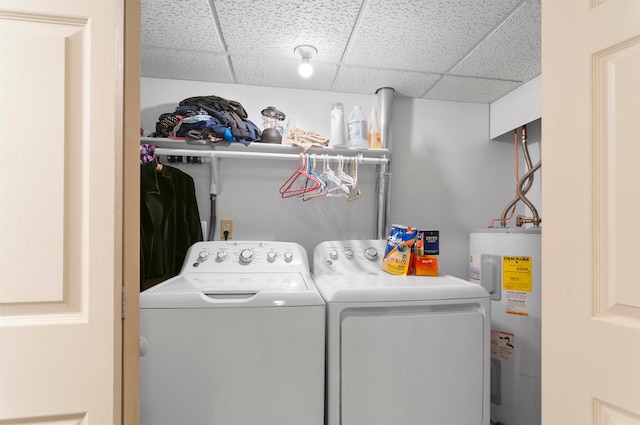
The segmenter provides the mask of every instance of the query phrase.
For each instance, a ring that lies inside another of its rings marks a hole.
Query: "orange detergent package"
[[[414,268],[416,276],[439,276],[438,267],[438,260],[436,256],[430,255],[418,255],[414,257]]]
[[[387,246],[385,256],[382,262],[382,269],[387,272],[394,275],[407,275],[408,273],[411,261],[412,248],[417,236],[417,231],[409,227],[398,225],[393,225],[387,241]]]
[[[438,241],[439,235],[439,231],[427,230],[419,230],[413,248],[410,268],[408,274],[419,276],[439,276],[437,255],[439,252],[439,245]]]
[[[415,275],[415,259],[417,255],[423,255],[422,231],[418,231],[414,243],[412,247],[411,253],[410,264],[408,270],[407,275]]]

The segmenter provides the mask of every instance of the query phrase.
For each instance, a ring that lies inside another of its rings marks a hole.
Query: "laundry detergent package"
[[[437,256],[439,253],[439,231],[435,230],[418,230],[417,235],[412,250],[409,269],[406,275],[429,276],[438,276],[438,261]]]
[[[416,255],[413,260],[414,274],[417,276],[439,276],[438,267],[438,260],[436,256],[430,255]]]
[[[393,224],[390,231],[389,235],[387,238],[387,242],[385,251],[384,256],[385,257],[390,253],[392,249],[402,242],[402,238],[404,233],[408,230],[408,227],[403,225]]]
[[[423,249],[425,255],[439,255],[439,230],[424,230],[420,232],[423,243]]]
[[[387,272],[394,275],[407,275],[410,267],[412,248],[417,236],[417,231],[409,227],[401,225],[392,225],[391,231],[387,240],[387,244],[384,257],[382,263],[382,269]]]

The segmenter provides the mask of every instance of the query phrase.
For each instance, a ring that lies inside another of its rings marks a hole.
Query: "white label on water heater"
[[[515,339],[515,334],[512,332],[502,331],[504,330],[491,329],[491,356],[499,359],[514,361]]]
[[[528,316],[528,300],[529,292],[513,291],[506,291],[506,313],[524,316]]]
[[[471,254],[470,257],[469,273],[469,277],[471,280],[480,281],[481,277],[480,275],[481,263],[481,256],[478,254]]]

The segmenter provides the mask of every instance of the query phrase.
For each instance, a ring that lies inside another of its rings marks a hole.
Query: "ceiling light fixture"
[[[309,78],[313,73],[313,69],[309,61],[318,51],[314,46],[308,45],[299,45],[294,48],[294,52],[300,55],[302,59],[302,62],[298,70],[300,75],[305,78]]]

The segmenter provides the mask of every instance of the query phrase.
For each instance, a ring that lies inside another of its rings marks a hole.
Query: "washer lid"
[[[153,287],[148,289],[140,294],[140,308],[200,308],[245,306],[246,307],[322,305],[324,302],[311,280],[298,273],[188,273],[183,275],[179,275]]]
[[[167,281],[149,289],[149,292],[163,293],[180,292],[243,292],[276,291],[293,292],[308,291],[309,287],[300,273],[295,273],[201,273],[189,273]]]
[[[316,285],[327,302],[413,301],[482,298],[489,298],[488,293],[480,285],[451,276],[404,276],[361,274],[329,275],[315,276]]]

